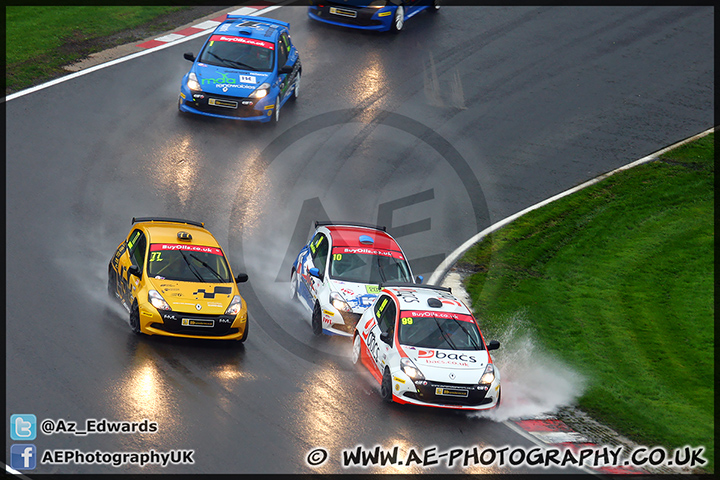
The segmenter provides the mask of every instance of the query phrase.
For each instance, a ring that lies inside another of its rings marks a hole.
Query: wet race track
[[[37,449],[74,449],[107,452],[193,450],[194,464],[146,467],[99,465],[38,466],[34,473],[363,473],[368,472],[441,473],[448,464],[364,468],[341,466],[341,452],[359,446],[425,450],[495,446],[532,447],[532,442],[493,416],[383,404],[376,382],[351,368],[348,338],[312,336],[309,313],[290,301],[290,264],[319,219],[385,224],[404,248],[415,273],[428,277],[445,257],[481,229],[543,199],[713,126],[713,11],[711,7],[506,8],[444,7],[436,16],[424,12],[409,20],[400,35],[364,33],[312,23],[303,7],[281,7],[267,16],[288,21],[304,67],[299,101],[282,108],[277,127],[177,115],[179,81],[190,65],[181,54],[197,53],[206,37],[185,41],[6,102],[6,263],[6,415],[31,412],[39,419],[138,421],[157,421],[156,434],[38,435]],[[167,216],[203,221],[225,249],[235,273],[248,272],[251,281],[239,286],[251,312],[249,338],[243,346],[132,335],[124,309],[106,298],[107,262],[129,231],[132,216]],[[484,331],[486,338],[506,341],[493,357],[503,373],[505,406],[514,413],[554,404],[558,388],[577,395],[571,373],[555,368],[541,369],[542,354],[531,359],[514,350],[505,332]],[[477,466],[450,468],[457,473],[538,471],[528,467]],[[329,457],[316,468],[308,463],[309,453],[324,447]],[[545,370],[546,377],[529,389],[523,378],[538,377],[527,369]]]

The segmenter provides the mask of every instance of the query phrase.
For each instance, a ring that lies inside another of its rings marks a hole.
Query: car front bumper
[[[382,9],[374,8],[351,8],[338,4],[328,4],[323,2],[323,6],[312,6],[308,8],[308,16],[313,19],[321,22],[338,26],[375,31],[386,31],[390,29],[392,19],[395,10],[388,10],[389,6]],[[350,12],[354,12],[355,17],[334,14],[330,13],[330,8],[336,8],[342,11],[346,10]]]
[[[159,311],[149,304],[139,306],[141,332],[150,335],[158,335],[189,338],[221,340],[240,340],[244,335],[247,324],[247,310],[245,306],[237,316],[227,315],[204,315],[192,313],[169,311]]]
[[[198,92],[191,93],[184,89],[180,91],[179,111],[218,118],[234,120],[265,122],[271,121],[274,110],[274,97],[267,96],[261,99],[242,98]]]

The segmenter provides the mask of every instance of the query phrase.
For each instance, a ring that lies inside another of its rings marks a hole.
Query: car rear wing
[[[416,288],[429,289],[448,292],[448,293],[452,293],[451,289],[450,287],[446,287],[434,285],[422,285],[414,283],[406,282],[389,282],[385,283],[380,283],[379,288],[382,289],[388,287],[411,288]]]
[[[370,228],[386,232],[387,231],[385,226],[382,226],[370,224],[355,222],[343,222],[321,221],[315,221],[315,228],[322,226],[340,226],[361,227]]]
[[[161,217],[132,217],[132,224],[143,222],[163,222],[182,223],[196,226],[204,228],[204,223],[195,221],[175,218]]]
[[[267,23],[279,25],[289,28],[290,24],[284,21],[263,17],[254,16],[240,15],[227,14],[226,20],[243,20],[256,22],[261,23]]]

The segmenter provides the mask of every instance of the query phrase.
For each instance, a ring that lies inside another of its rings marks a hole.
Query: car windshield
[[[377,284],[391,282],[412,282],[411,274],[407,263],[400,253],[371,249],[367,249],[368,253],[350,253],[347,248],[341,249],[334,248],[330,266],[330,275],[333,279],[351,282],[370,284]]]
[[[484,350],[483,343],[476,324],[471,315],[455,314],[444,312],[430,312],[402,311],[400,316],[399,329],[399,341],[402,345],[438,349],[467,350]]]
[[[193,282],[224,283],[233,282],[226,261],[221,249],[216,247],[179,244],[150,244],[150,255],[148,259],[148,276],[153,278]]]
[[[199,62],[211,65],[246,70],[268,72],[273,71],[274,59],[274,44],[270,42],[226,35],[213,35],[200,55]]]

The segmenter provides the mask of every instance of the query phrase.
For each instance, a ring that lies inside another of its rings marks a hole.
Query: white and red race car
[[[299,253],[292,266],[291,279],[291,297],[296,298],[312,312],[311,323],[314,334],[321,334],[351,336],[361,315],[373,302],[379,293],[379,284],[383,282],[414,282],[410,266],[402,249],[391,235],[386,232],[384,227],[360,224],[344,224],[329,222],[315,222],[315,231],[310,240]],[[423,277],[418,277],[416,281],[421,282]]]
[[[486,344],[478,325],[468,308],[452,294],[449,288],[408,284],[383,285],[380,294],[374,303],[361,317],[354,333],[352,352],[352,363],[364,365],[379,383],[381,395],[385,401],[455,409],[484,410],[499,406],[501,398],[500,374],[488,351],[499,348],[499,342],[494,340]]]

